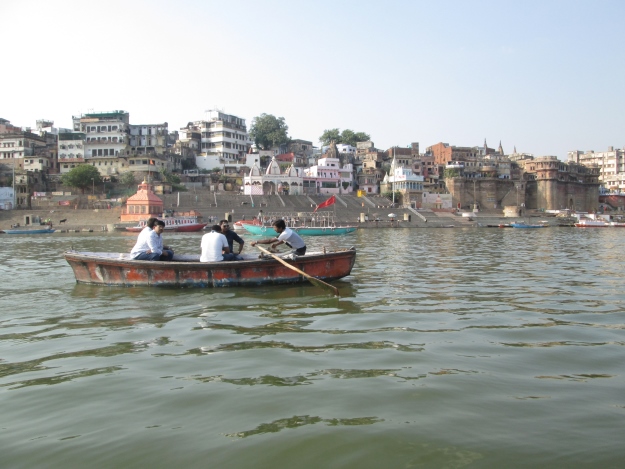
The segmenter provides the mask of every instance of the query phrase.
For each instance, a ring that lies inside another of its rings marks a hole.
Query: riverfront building
[[[595,166],[599,168],[599,180],[609,192],[625,192],[625,149],[620,149],[610,146],[606,152],[595,152],[591,150],[584,152],[576,150],[568,152],[568,161],[590,167]]]
[[[245,157],[251,145],[248,134],[245,119],[232,115],[226,114],[217,110],[207,111],[207,119],[190,123],[185,127],[180,129],[180,140],[190,148],[198,148],[199,153],[196,158],[196,164],[199,169],[211,170],[226,165],[240,169],[245,163]]]

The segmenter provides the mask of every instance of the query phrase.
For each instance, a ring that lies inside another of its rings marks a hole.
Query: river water
[[[174,289],[118,288],[78,285],[62,255],[63,250],[129,251],[137,236],[120,233],[86,233],[20,236],[0,235],[0,468],[172,468],[381,468],[624,467],[625,455],[625,294],[625,230],[558,228],[535,230],[483,229],[400,229],[364,230],[341,237],[308,238],[309,247],[357,247],[358,253],[352,276],[334,283],[342,293],[340,300],[311,285],[262,287],[251,289]],[[178,252],[198,252],[201,233],[165,235]]]

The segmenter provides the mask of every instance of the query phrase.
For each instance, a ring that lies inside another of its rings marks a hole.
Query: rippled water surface
[[[409,229],[365,230],[342,237],[308,238],[309,247],[357,247],[358,253],[352,276],[334,283],[342,293],[340,300],[311,285],[246,289],[173,289],[117,288],[77,285],[62,252],[67,249],[129,251],[137,235],[94,233],[18,236],[0,235],[0,467],[25,468],[123,467],[128,468],[298,468],[623,467],[625,459],[625,294],[625,230],[581,230],[568,227],[538,230],[492,229]],[[201,234],[166,234],[166,242],[181,252],[198,252]]]

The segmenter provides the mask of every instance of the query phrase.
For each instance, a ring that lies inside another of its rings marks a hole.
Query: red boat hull
[[[166,232],[195,232],[200,231],[208,224],[202,223],[194,223],[196,224],[176,225],[168,225],[164,228]],[[127,227],[126,230],[132,232],[141,232],[144,227],[138,226],[133,227]]]
[[[107,253],[85,253],[70,251],[63,254],[73,270],[77,283],[117,286],[199,287],[252,286],[270,284],[284,284],[308,282],[305,277],[272,258],[254,258],[249,260],[237,261],[202,263],[197,261],[176,260],[172,262],[138,261],[124,259],[125,254]],[[356,251],[352,249],[325,253],[314,253],[286,261],[311,276],[327,281],[342,278],[350,274],[355,261]]]

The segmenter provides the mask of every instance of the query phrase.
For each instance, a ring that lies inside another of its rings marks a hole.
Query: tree
[[[74,168],[67,173],[61,176],[61,180],[64,185],[81,189],[83,195],[86,188],[92,188],[96,185],[102,183],[102,178],[98,170],[94,166],[87,164],[83,164]]]
[[[134,173],[132,171],[128,171],[123,173],[120,177],[119,181],[122,185],[130,187],[136,184],[136,181]]]
[[[359,142],[365,142],[370,140],[370,135],[363,132],[357,132],[354,134],[356,143]]]
[[[346,129],[341,132],[338,128],[325,130],[319,140],[324,146],[329,145],[333,141],[338,144],[340,143],[352,146],[356,146],[358,142],[366,141],[370,140],[370,136],[363,132],[355,132],[349,129]]]
[[[451,178],[460,177],[460,173],[459,170],[451,168],[449,169],[445,169],[444,172],[444,178],[446,179]]]
[[[288,128],[283,117],[276,118],[275,116],[263,113],[261,116],[254,118],[249,133],[250,137],[255,143],[258,148],[262,150],[268,150],[272,148],[289,142],[288,132]]]
[[[323,134],[319,138],[319,140],[323,146],[327,146],[333,141],[338,144],[338,143],[342,143],[340,131],[337,127],[333,129],[328,129],[324,130]]]
[[[162,180],[172,185],[172,189],[178,191],[182,191],[187,190],[185,186],[180,184],[181,180],[180,177],[163,168],[162,167],[159,171]]]

